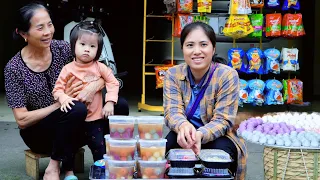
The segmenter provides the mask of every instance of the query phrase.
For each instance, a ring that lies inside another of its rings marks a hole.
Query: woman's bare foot
[[[60,162],[52,159],[51,158],[48,166],[45,171],[45,173],[43,179],[44,180],[60,180]]]

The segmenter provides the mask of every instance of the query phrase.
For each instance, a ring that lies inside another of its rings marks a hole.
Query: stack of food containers
[[[165,168],[167,160],[165,159],[166,145],[167,140],[163,138],[163,130],[164,118],[160,116],[141,116],[137,118],[138,123],[138,127],[139,139],[137,144],[138,156],[137,166],[138,172],[138,177],[139,175],[144,179],[160,179],[164,178]]]
[[[103,157],[106,161],[106,178],[115,179],[133,179],[135,163],[134,155],[135,149],[136,151],[137,140],[133,138],[134,126],[136,118],[131,116],[108,116],[109,120],[110,134],[105,136],[106,144],[106,150],[107,154]]]
[[[195,154],[191,149],[171,149],[169,152],[168,159],[170,162],[171,166],[169,170],[168,175],[171,178],[191,178],[195,177],[194,167],[199,160]]]

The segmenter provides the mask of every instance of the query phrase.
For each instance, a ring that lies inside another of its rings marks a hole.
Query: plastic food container
[[[110,134],[108,134],[104,136],[105,140],[106,148],[106,153],[109,157],[110,153],[110,143],[109,145]]]
[[[204,149],[200,151],[200,153],[199,157],[205,167],[209,168],[218,169],[227,169],[229,168],[232,161],[229,154],[222,150],[216,149]]]
[[[136,142],[138,142],[134,139],[128,140],[123,140],[109,139],[110,151],[110,157],[114,160],[125,161],[129,161],[134,160],[134,155],[136,147]]]
[[[108,160],[109,176],[110,179],[133,179],[134,172],[134,168],[136,161],[122,161]]]
[[[165,159],[166,144],[167,140],[165,139],[162,139],[158,140],[139,140],[139,142],[140,148],[139,148],[142,160],[149,161],[161,161]]]
[[[196,156],[194,152],[190,149],[172,149],[169,151],[168,160],[170,160],[171,167],[178,167],[189,168],[193,168],[195,165],[199,160]]]
[[[223,178],[231,178],[231,174],[229,173],[228,169],[217,169],[205,168],[202,172],[202,176],[207,177]]]
[[[138,131],[140,139],[151,140],[157,140],[162,138],[163,136],[163,130],[164,118],[159,116],[141,116],[137,118],[138,126]]]
[[[111,157],[106,154],[104,155],[103,156],[105,163],[105,176],[107,180],[109,177],[108,161],[109,160],[111,160]]]
[[[114,139],[133,139],[134,126],[135,120],[137,118],[130,116],[110,116],[108,117],[109,121],[110,133],[110,137]]]
[[[145,161],[139,160],[139,164],[140,168],[139,167],[142,177],[142,179],[162,179],[164,178],[165,168],[167,160],[157,161]]]
[[[180,168],[172,167],[169,169],[168,176],[170,176],[172,178],[176,177],[183,178],[189,178],[195,176],[195,173],[193,168]]]

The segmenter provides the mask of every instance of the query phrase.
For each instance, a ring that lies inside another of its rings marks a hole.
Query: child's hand
[[[110,101],[108,101],[105,105],[103,109],[102,113],[104,117],[111,116],[114,114],[114,102]]]
[[[63,102],[60,108],[60,110],[64,112],[68,112],[67,107],[70,111],[72,109],[70,105],[71,104],[72,105],[76,105],[71,101],[78,101],[78,99],[74,98],[69,98]]]

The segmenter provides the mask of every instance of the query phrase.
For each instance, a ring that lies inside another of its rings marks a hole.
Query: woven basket
[[[304,150],[279,148],[265,147],[264,150],[264,174],[266,180],[280,180],[284,179],[293,180],[305,180],[309,178],[311,180],[320,180],[320,154],[319,156],[320,150]]]

